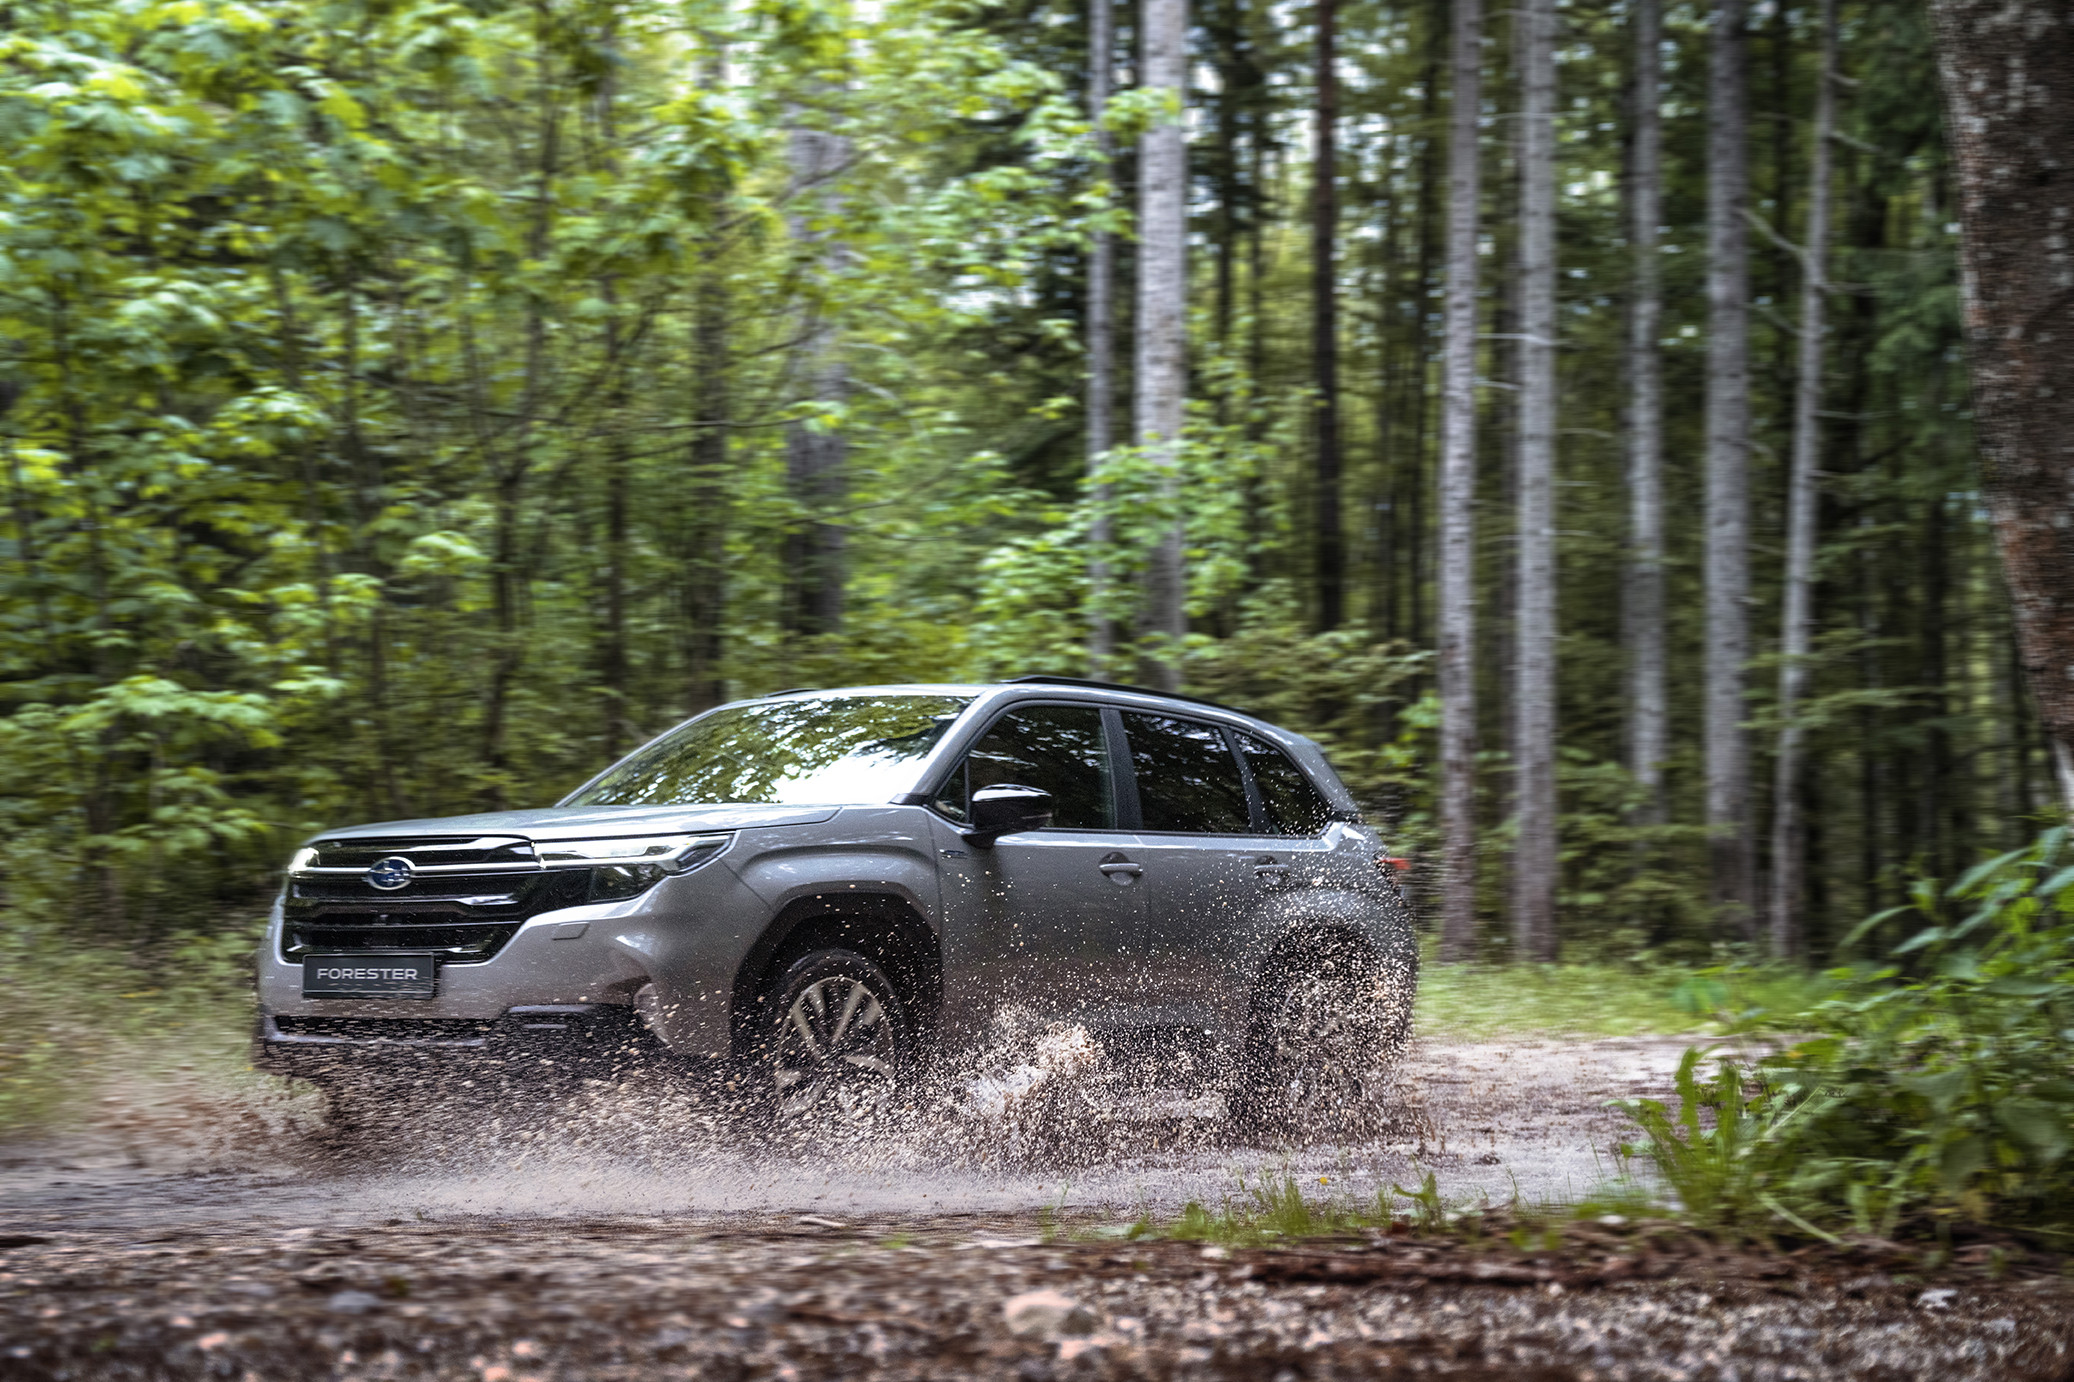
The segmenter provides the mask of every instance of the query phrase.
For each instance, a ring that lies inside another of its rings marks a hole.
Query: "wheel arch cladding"
[[[900,896],[847,890],[798,898],[784,908],[753,945],[738,970],[733,987],[733,1038],[736,1051],[744,1051],[784,970],[804,955],[823,949],[845,949],[864,955],[883,970],[908,1008],[915,1032],[925,1036],[934,1032],[943,997],[943,969],[940,938],[912,905]]]

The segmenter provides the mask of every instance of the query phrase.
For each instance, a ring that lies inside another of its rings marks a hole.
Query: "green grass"
[[[1428,1038],[1475,1040],[1532,1034],[1558,1036],[1709,1035],[1755,1028],[1786,1029],[1828,994],[1830,981],[1822,976],[1780,967],[1722,967],[1699,970],[1667,965],[1587,963],[1506,967],[1438,964],[1429,958],[1421,969],[1415,1027]]]
[[[1170,1219],[1144,1215],[1121,1236],[1253,1247],[1331,1239],[1364,1238],[1380,1233],[1457,1234],[1476,1238],[1494,1209],[1482,1199],[1450,1205],[1430,1171],[1414,1189],[1394,1184],[1366,1196],[1349,1196],[1336,1187],[1332,1176],[1303,1177],[1287,1172],[1261,1174],[1255,1181],[1240,1175],[1235,1193],[1225,1196],[1215,1208],[1193,1201]],[[1542,1229],[1582,1212],[1599,1213],[1602,1205],[1584,1206],[1502,1206],[1507,1223]]]
[[[256,934],[243,928],[171,942],[146,964],[123,951],[14,924],[0,930],[0,992],[8,993],[8,1022],[0,1027],[0,1141],[34,1136],[65,1125],[114,1081],[193,1082],[197,1074],[213,1082],[243,1077],[248,1065],[250,958]]]

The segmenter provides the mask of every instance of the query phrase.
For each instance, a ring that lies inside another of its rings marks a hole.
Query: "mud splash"
[[[1416,1043],[1398,1067],[1379,1126],[1360,1139],[1247,1136],[1224,1118],[1220,1096],[1179,1083],[1155,1063],[1108,1051],[1074,1030],[1011,1021],[887,1125],[773,1140],[710,1086],[654,1072],[502,1096],[464,1089],[402,1102],[382,1124],[341,1134],[313,1093],[259,1076],[176,1070],[115,1080],[89,1126],[55,1140],[0,1149],[0,1217],[15,1223],[76,1217],[137,1225],[253,1216],[330,1223],[371,1216],[412,1221],[457,1215],[784,1214],[832,1217],[1058,1209],[1129,1216],[1172,1212],[1191,1199],[1215,1206],[1270,1173],[1324,1181],[1320,1192],[1364,1198],[1431,1173],[1452,1199],[1557,1200],[1583,1196],[1619,1171],[1611,1150],[1624,1131],[1608,1100],[1666,1088],[1680,1041]]]

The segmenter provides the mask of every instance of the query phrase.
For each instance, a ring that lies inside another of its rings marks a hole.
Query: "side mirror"
[[[1051,823],[1055,809],[1053,795],[1042,790],[1011,783],[1003,783],[980,788],[972,793],[970,804],[971,825],[964,833],[968,841],[977,847],[990,848],[1001,835],[1044,828]]]

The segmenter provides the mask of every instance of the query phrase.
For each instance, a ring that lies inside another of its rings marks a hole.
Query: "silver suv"
[[[322,833],[296,853],[259,954],[257,1047],[262,1068],[320,1078],[397,1059],[420,1063],[496,1051],[546,1062],[651,1050],[726,1062],[778,1116],[868,1117],[939,1052],[977,1036],[1010,1004],[1039,1021],[1081,1024],[1104,1041],[1163,1035],[1213,1057],[1236,1113],[1310,1113],[1357,1100],[1407,1032],[1418,955],[1408,911],[1382,843],[1313,742],[1222,705],[1122,686],[1047,675],[993,685],[913,685],[789,692],[725,705],[682,724],[610,767],[551,808],[366,825]]]

